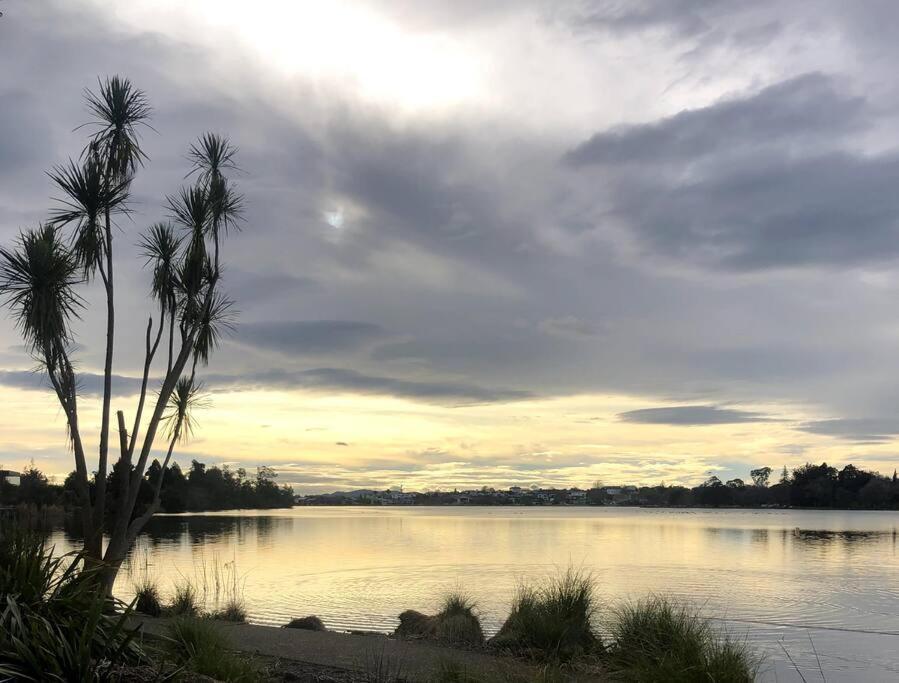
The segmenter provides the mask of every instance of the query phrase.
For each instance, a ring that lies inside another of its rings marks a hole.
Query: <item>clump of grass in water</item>
[[[200,612],[197,590],[193,584],[189,580],[185,580],[181,583],[175,585],[173,597],[167,611],[171,614],[177,616],[197,616]]]
[[[167,652],[175,664],[195,673],[228,683],[245,683],[258,681],[262,677],[259,668],[250,660],[245,657],[232,654],[230,641],[214,622],[185,616],[181,616],[171,620],[167,627]]]
[[[543,586],[535,587],[521,586],[514,601],[511,614],[491,642],[496,645],[526,653],[538,659],[567,661],[595,651],[602,648],[601,641],[593,632],[591,623],[596,609],[596,601],[592,577],[576,570],[568,569],[565,573],[550,579]]]
[[[662,597],[652,597],[643,600],[627,603],[616,610],[610,627],[611,635],[608,663],[614,679],[636,683],[665,680],[674,683],[689,683],[699,680],[714,681],[718,683],[752,683],[761,663],[744,642],[737,642],[717,632],[708,621],[684,605]]]

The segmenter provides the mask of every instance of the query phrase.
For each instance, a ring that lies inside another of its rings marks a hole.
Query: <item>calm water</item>
[[[181,575],[211,585],[212,566],[238,569],[252,622],[279,626],[294,617],[316,613],[333,629],[392,630],[402,609],[433,610],[441,594],[459,586],[476,598],[488,632],[500,627],[518,583],[538,579],[570,565],[592,572],[603,599],[609,602],[659,592],[690,600],[734,635],[745,636],[769,655],[762,680],[799,681],[792,659],[808,681],[821,680],[818,657],[828,681],[899,681],[899,513],[883,512],[649,510],[628,508],[410,508],[308,508],[288,510],[157,517],[139,542],[131,561],[131,575],[123,571],[116,592],[128,598],[133,578],[147,567],[166,592]],[[56,540],[65,548],[71,542],[60,533]]]

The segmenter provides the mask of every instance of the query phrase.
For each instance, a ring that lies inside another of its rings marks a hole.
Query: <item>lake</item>
[[[159,579],[164,594],[183,576],[212,587],[216,566],[220,577],[238,574],[252,623],[282,625],[294,617],[316,614],[332,629],[391,631],[403,609],[433,610],[444,592],[460,587],[476,600],[487,632],[495,632],[507,614],[518,584],[538,580],[570,566],[590,572],[605,603],[662,592],[691,602],[735,636],[746,637],[767,654],[762,680],[799,681],[798,666],[807,681],[821,680],[821,669],[829,681],[899,681],[899,513],[771,510],[687,510],[586,507],[298,507],[294,509],[158,516],[141,538],[117,585],[117,594],[128,599],[134,578],[146,571]],[[61,531],[54,538],[61,550],[73,544]]]

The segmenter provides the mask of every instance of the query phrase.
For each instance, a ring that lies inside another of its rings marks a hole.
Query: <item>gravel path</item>
[[[376,634],[350,634],[334,632],[319,632],[263,626],[218,622],[237,650],[245,652],[349,671],[387,674],[377,680],[401,678],[411,681],[429,681],[448,661],[471,673],[480,672],[486,677],[512,678],[535,673],[533,668],[512,658],[497,656],[488,653],[451,648],[425,642],[404,640]],[[163,634],[165,620],[140,617],[144,630],[151,634]]]

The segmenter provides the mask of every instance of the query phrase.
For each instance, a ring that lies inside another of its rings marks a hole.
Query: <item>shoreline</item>
[[[254,624],[237,624],[225,621],[213,620],[217,627],[228,636],[235,650],[264,658],[289,661],[326,671],[334,670],[348,674],[347,681],[368,680],[354,676],[363,676],[374,667],[387,667],[394,671],[400,671],[404,681],[430,681],[449,662],[469,671],[481,673],[485,676],[525,676],[537,673],[538,667],[515,657],[498,653],[487,648],[468,649],[419,640],[399,638],[384,633],[370,632],[314,631]],[[166,625],[171,618],[161,617],[157,618],[136,614],[130,618],[131,624],[139,629],[141,634],[156,637],[164,635]]]

